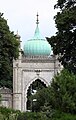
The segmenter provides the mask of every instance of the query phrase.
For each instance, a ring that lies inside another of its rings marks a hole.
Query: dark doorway
[[[34,81],[29,87],[27,93],[27,110],[34,111],[36,110],[35,105],[37,100],[34,98],[33,97],[36,93],[37,91],[46,87],[46,85],[44,84],[45,83],[38,79]]]

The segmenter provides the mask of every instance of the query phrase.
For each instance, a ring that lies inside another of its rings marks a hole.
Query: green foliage
[[[28,112],[20,113],[17,118],[17,120],[76,120],[76,115],[69,114],[63,113],[59,111],[55,111],[53,115],[52,114],[50,118],[46,113],[40,112]],[[51,114],[51,113],[50,112],[50,114]]]
[[[58,14],[54,17],[56,25],[58,32],[57,31],[56,36],[52,36],[51,38],[47,38],[47,39],[52,46],[53,48],[54,54],[57,55],[57,54],[59,55],[59,59],[62,64],[65,67],[63,68],[67,68],[68,70],[73,72],[76,73],[76,2],[73,0],[58,0],[57,5],[59,7],[64,9],[61,9],[61,11],[57,13]],[[71,3],[70,1],[72,1],[72,5]],[[68,5],[69,3],[70,5],[70,6]]]
[[[18,114],[21,112],[19,111],[15,111],[15,110],[3,107],[0,107],[0,120],[16,120],[18,116]]]
[[[48,88],[44,88],[40,90],[34,95],[33,94],[33,99],[34,99],[38,100],[35,102],[35,106],[34,111],[37,111],[38,112],[42,110],[42,107],[44,109],[45,104],[49,103],[50,97],[50,91],[49,86]]]
[[[74,7],[76,3],[76,0],[57,0],[57,4],[54,6],[55,8],[66,9]]]
[[[49,113],[47,110],[47,113],[44,109],[42,112],[26,112],[14,111],[14,110],[1,107],[0,108],[0,120],[76,120],[76,115],[74,115],[66,113],[61,112],[57,110],[53,110],[51,111],[50,109]]]
[[[0,95],[0,103],[1,101],[1,93]]]
[[[52,109],[56,109],[64,112],[71,113],[75,114],[76,112],[76,75],[73,75],[75,74],[69,72],[69,71],[64,69],[63,71],[62,69],[62,72],[56,76],[54,78],[51,83],[51,85],[47,88],[45,88],[41,90],[38,92],[37,93],[34,97],[37,99],[36,103],[36,107],[38,111],[42,111],[45,107],[46,109],[46,111],[50,109],[50,110]]]
[[[55,109],[59,109],[61,111],[73,113],[76,113],[76,86],[75,88],[76,84],[76,75],[72,74],[74,73],[69,73],[69,71],[67,70],[62,70],[62,72],[56,76],[55,77],[53,80],[51,84],[51,97],[52,95],[51,100],[52,105]]]
[[[18,50],[19,42],[17,41],[15,36],[14,33],[9,30],[9,25],[8,27],[7,22],[4,18],[2,13],[0,13],[0,88],[1,86],[5,86],[11,88],[12,88],[12,70],[13,72],[12,63],[14,57],[16,59],[17,58],[19,53],[18,54]]]
[[[59,111],[55,111],[55,112],[52,117],[51,120],[76,120],[76,115],[68,114],[69,113],[64,113]],[[48,120],[50,120],[49,118]]]
[[[48,120],[46,116],[42,113],[38,112],[25,112],[27,113],[23,112],[25,113],[20,113],[17,119],[18,120]]]
[[[34,96],[33,96],[35,93],[36,92],[40,90],[41,90],[41,89],[46,87],[46,85],[38,79],[32,83],[29,88],[27,94],[27,109],[33,111],[38,111],[38,107],[36,106],[36,100]],[[34,99],[35,101],[33,101]],[[35,91],[35,92],[34,93],[34,91]]]
[[[0,112],[0,119],[3,120],[4,120],[3,116]]]

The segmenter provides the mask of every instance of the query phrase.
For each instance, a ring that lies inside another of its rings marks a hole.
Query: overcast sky
[[[45,37],[49,37],[55,34],[56,33],[56,29],[55,24],[53,19],[54,15],[56,15],[57,10],[54,10],[54,5],[55,5],[57,0],[0,0],[0,12],[4,13],[4,18],[8,20],[8,24],[10,28],[11,31],[14,31],[15,35],[18,29],[19,35],[21,36],[22,44],[22,48],[23,46],[25,41],[33,37],[36,26],[36,15],[38,11],[39,17],[39,25],[40,31],[44,38]]]

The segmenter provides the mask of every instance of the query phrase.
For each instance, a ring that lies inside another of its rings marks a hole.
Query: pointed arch
[[[50,84],[43,78],[38,76],[38,77],[33,78],[28,84],[26,87],[25,89],[24,87],[25,95],[27,94],[27,91],[32,83],[39,79],[39,80],[45,84],[47,86]]]
[[[28,105],[28,91],[30,89],[30,85],[31,87],[32,85],[35,81],[39,81],[44,87],[47,87],[49,84],[46,80],[41,77],[37,76],[38,77],[35,77],[31,80],[29,82],[25,88],[24,91],[24,97],[25,95],[24,99],[25,103],[24,101],[25,105],[24,107],[27,111],[28,110],[28,106],[29,104],[30,106],[30,101]],[[32,90],[32,92],[33,92],[33,91]]]

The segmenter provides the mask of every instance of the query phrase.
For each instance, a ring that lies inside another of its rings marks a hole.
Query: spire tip
[[[37,16],[37,20],[36,24],[38,25],[39,23],[39,19],[38,18],[39,16],[37,11],[37,15],[35,16]]]

